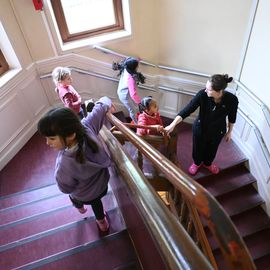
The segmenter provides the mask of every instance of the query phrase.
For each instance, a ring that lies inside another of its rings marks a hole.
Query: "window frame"
[[[91,37],[97,36],[105,33],[109,33],[124,29],[124,20],[122,4],[122,0],[113,0],[114,11],[115,15],[116,23],[112,25],[91,30],[72,34],[69,33],[68,28],[65,17],[61,2],[61,0],[50,0],[51,4],[58,27],[60,34],[63,43],[65,43]]]
[[[4,54],[3,55],[1,48],[0,51],[0,76],[1,76],[9,70],[9,67],[8,62],[7,62],[5,57]]]

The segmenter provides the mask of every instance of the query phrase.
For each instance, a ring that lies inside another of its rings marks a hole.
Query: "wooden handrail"
[[[245,270],[254,270],[256,268],[247,248],[232,222],[216,200],[209,192],[187,175],[178,167],[167,159],[159,152],[129,129],[118,119],[110,113],[108,113],[108,117],[112,124],[116,126],[139,151],[144,155],[165,175],[169,182],[179,190],[196,208],[204,217],[206,220],[209,228],[219,246],[226,261],[230,269]]]
[[[133,128],[147,129],[155,132],[158,130],[155,127],[146,125],[141,125],[130,123],[123,123],[126,127]],[[167,146],[169,141],[169,138],[166,132],[161,132],[160,135],[156,135],[154,136],[159,136],[163,138],[164,145]],[[111,131],[113,131],[117,129],[116,126],[113,126],[111,129]],[[146,135],[147,137],[152,136],[150,135]]]
[[[128,56],[114,51],[100,46],[96,45],[95,44],[94,49],[96,49],[103,52],[104,53],[108,53],[112,55],[118,56],[123,58],[127,58]],[[141,59],[140,62],[141,63],[145,65],[151,66],[152,67],[156,67],[156,65],[152,63],[145,61]]]
[[[106,127],[104,126],[100,132],[100,135],[110,151],[111,155],[119,173],[125,181],[132,195],[132,200],[134,200],[150,233],[157,243],[157,248],[158,248],[167,268],[171,270],[187,270],[194,269],[213,270],[213,268],[206,258],[192,240],[183,227],[171,213],[159,198],[141,171],[131,158],[126,155],[122,147],[118,141]],[[121,124],[125,129],[129,129],[122,124]],[[109,119],[113,116],[109,114]]]

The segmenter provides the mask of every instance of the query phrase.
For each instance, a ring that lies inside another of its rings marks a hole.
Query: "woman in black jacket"
[[[189,173],[195,175],[201,166],[207,168],[211,173],[215,174],[219,173],[219,167],[215,164],[212,163],[216,155],[220,142],[224,136],[226,141],[230,141],[233,128],[236,119],[238,104],[238,100],[236,96],[225,90],[227,86],[233,79],[227,75],[215,74],[210,77],[206,84],[206,88],[199,91],[184,109],[180,111],[171,124],[164,129],[168,134],[172,132],[177,124],[178,124],[192,113],[199,107],[199,113],[193,125],[193,149],[192,156],[194,161],[189,168]],[[228,126],[227,123],[227,118],[228,120]]]

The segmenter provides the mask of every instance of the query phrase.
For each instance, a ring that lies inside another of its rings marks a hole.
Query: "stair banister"
[[[71,70],[81,74],[87,75],[99,78],[106,80],[112,81],[115,82],[119,82],[119,79],[109,76],[105,75],[100,73],[94,72],[80,68],[75,67],[71,66],[68,66]],[[155,85],[147,85],[139,84],[138,87],[144,89],[150,90],[151,91],[156,92]],[[42,79],[50,78],[52,77],[51,72],[50,73],[46,73],[40,76],[39,78]]]
[[[150,233],[158,243],[158,247],[164,261],[170,270],[177,270],[181,269],[186,270],[198,269],[209,270],[213,270],[211,265],[193,241],[179,222],[172,215],[162,202],[157,196],[158,196],[136,164],[126,155],[122,147],[118,141],[107,128],[103,127],[100,133],[101,136],[110,151],[113,160],[119,172],[124,179],[132,194],[137,206],[138,206]]]
[[[129,56],[115,52],[115,51],[108,49],[107,48],[96,45],[95,44],[94,49],[96,49],[103,52],[104,53],[110,54],[124,58],[130,57]],[[156,67],[156,65],[152,63],[148,62],[144,60],[140,60],[140,64],[141,63],[148,66],[155,67]]]
[[[239,235],[235,227],[227,215],[212,195],[200,185],[182,171],[177,166],[167,159],[159,152],[129,129],[118,119],[109,112],[107,115],[112,124],[116,126],[118,130],[122,132],[133,145],[144,155],[165,175],[169,182],[179,190],[197,209],[206,219],[209,228],[219,246],[226,261],[230,269],[245,270],[249,270],[256,269],[253,261],[242,239]]]

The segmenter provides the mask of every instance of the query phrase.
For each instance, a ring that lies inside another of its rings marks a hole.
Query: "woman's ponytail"
[[[232,82],[233,78],[234,77],[229,77],[229,75],[227,74],[222,75],[224,76],[224,81],[225,79],[226,83],[228,83]]]
[[[234,77],[229,77],[228,74],[222,74],[224,75],[218,74],[214,74],[216,75],[212,75],[209,80],[211,82],[213,90],[217,91],[218,92],[227,88],[228,83],[232,82],[233,78]]]

